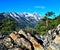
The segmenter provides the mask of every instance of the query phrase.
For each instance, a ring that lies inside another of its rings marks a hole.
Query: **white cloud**
[[[45,9],[45,6],[34,6],[34,8],[41,9]]]

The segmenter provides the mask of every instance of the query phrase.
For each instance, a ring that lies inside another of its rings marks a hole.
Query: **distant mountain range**
[[[4,12],[3,15],[5,17],[9,17],[13,19],[15,19],[15,21],[16,21],[18,26],[20,27],[24,26],[23,27],[29,26],[31,27],[35,27],[35,25],[39,22],[42,17],[42,16],[37,13],[32,13],[34,14],[24,12],[22,13],[10,12]],[[0,21],[2,17],[3,16],[0,16]]]

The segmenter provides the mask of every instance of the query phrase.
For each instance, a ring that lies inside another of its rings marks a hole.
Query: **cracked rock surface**
[[[22,30],[20,30],[19,32],[15,32],[17,31],[11,33],[10,35],[2,37],[4,36],[0,35],[0,50],[60,50],[60,24],[59,24],[56,29],[49,30],[47,35],[42,35],[44,36],[40,35],[35,35],[28,32],[26,32]]]

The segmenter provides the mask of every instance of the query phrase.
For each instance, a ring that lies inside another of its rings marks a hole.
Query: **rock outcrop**
[[[0,36],[1,41],[0,39],[0,50],[60,50],[60,24],[59,24],[56,29],[49,30],[47,35],[42,35],[44,36],[39,35],[38,37],[38,35],[34,35],[29,32],[23,31],[25,30],[20,30],[19,32],[15,32],[17,31],[11,33],[11,34],[7,36],[6,35],[3,39],[2,36]],[[2,39],[1,39],[1,38],[2,38]]]

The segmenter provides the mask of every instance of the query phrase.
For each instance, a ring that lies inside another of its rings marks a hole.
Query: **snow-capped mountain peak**
[[[7,14],[5,11],[4,15],[5,17],[9,17],[15,19],[17,23],[18,22],[20,26],[21,23],[21,25],[25,24],[26,25],[32,26],[33,24],[33,27],[39,22],[42,17],[42,16],[37,13],[32,13],[34,14],[24,12],[22,13],[11,12],[7,12]]]

